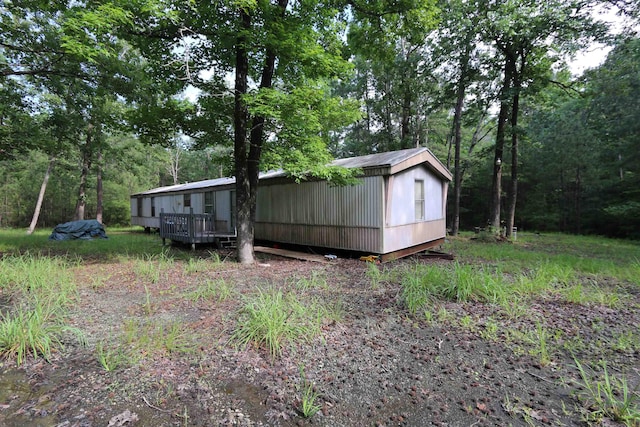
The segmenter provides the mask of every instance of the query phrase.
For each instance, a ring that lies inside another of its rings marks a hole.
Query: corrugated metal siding
[[[145,227],[154,228],[159,228],[160,224],[159,219],[158,217],[142,217],[132,216],[131,219],[131,224],[134,225]]]
[[[255,235],[256,239],[277,241],[278,242],[349,250],[376,253],[382,253],[382,231],[377,228],[353,227],[327,226],[321,226],[293,224],[282,224],[258,222],[255,226]]]
[[[305,182],[300,184],[266,185],[259,187],[258,194],[255,230],[256,238],[282,242],[363,251],[369,251],[379,253],[382,248],[382,237],[381,233],[383,206],[383,177],[377,176],[363,178],[360,185],[341,187],[331,187],[325,182]]]
[[[382,223],[382,177],[377,176],[363,178],[360,185],[340,187],[331,187],[325,181],[314,182],[292,183],[281,185],[263,185],[259,187],[258,192],[256,218],[258,222],[324,225],[354,227],[380,227]]]

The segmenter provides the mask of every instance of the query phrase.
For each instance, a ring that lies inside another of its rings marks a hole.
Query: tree
[[[157,70],[176,71],[172,78],[177,76],[176,63],[182,63],[181,75],[205,93],[208,104],[198,112],[207,114],[210,123],[221,123],[219,110],[210,107],[213,99],[229,100],[229,89],[220,82],[227,73],[234,72],[233,101],[234,166],[236,182],[236,212],[238,259],[243,263],[253,262],[253,224],[259,171],[264,167],[279,167],[294,173],[299,180],[309,174],[331,179],[339,178],[346,174],[324,167],[330,159],[326,147],[332,128],[344,124],[344,119],[331,124],[327,119],[327,105],[337,109],[331,117],[354,118],[354,104],[334,99],[326,82],[346,73],[350,68],[341,56],[342,41],[339,37],[337,19],[340,11],[335,5],[318,1],[295,3],[282,0],[274,2],[238,2],[200,3],[192,5],[177,1],[171,9],[172,13],[158,20],[140,13],[138,26],[130,31],[130,40],[146,55]],[[202,134],[215,132],[216,128],[197,127],[203,122],[196,117],[185,126],[189,135],[202,142]],[[214,70],[212,81],[201,77],[204,70]],[[178,58],[174,48],[176,39],[182,48],[182,56]],[[294,117],[303,113],[307,124]],[[268,159],[262,156],[268,150]],[[219,106],[230,108],[222,102]]]
[[[463,169],[461,161],[463,116],[467,99],[467,94],[474,83],[477,87],[473,96],[477,103],[487,96],[482,93],[484,89],[480,83],[485,78],[481,77],[482,57],[482,50],[479,43],[480,39],[479,25],[481,20],[481,14],[475,4],[462,1],[451,1],[442,3],[442,20],[433,40],[433,58],[443,71],[444,91],[447,99],[452,98],[454,105],[450,139],[454,152],[453,211],[451,225],[451,235],[457,235],[460,223],[460,203],[462,187]],[[469,149],[472,151],[480,131],[479,127],[484,119],[480,118]],[[450,161],[450,155],[447,159],[448,168]]]
[[[499,96],[500,108],[498,116],[491,201],[492,201],[490,223],[495,230],[499,230],[501,216],[502,170],[504,163],[504,149],[506,137],[510,135],[511,164],[509,194],[506,223],[506,234],[510,237],[514,222],[517,196],[520,130],[518,126],[520,100],[523,90],[534,91],[536,82],[547,80],[552,60],[551,54],[554,50],[570,52],[587,41],[602,35],[604,28],[593,21],[592,14],[592,4],[583,0],[573,1],[560,0],[542,3],[529,0],[521,0],[514,2],[484,2],[485,22],[483,26],[485,39],[500,53],[503,71],[502,83]]]
[[[598,206],[602,207],[591,222],[592,229],[599,220],[598,228],[607,230],[609,234],[638,237],[640,224],[640,191],[640,153],[640,124],[638,119],[640,111],[637,100],[640,95],[640,38],[630,37],[619,41],[602,66],[586,74],[587,94],[591,100],[589,108],[588,126],[601,142],[599,163],[603,168],[600,175],[602,196],[598,198]]]
[[[364,108],[363,120],[353,126],[341,150],[350,155],[410,148],[425,144],[428,137],[429,114],[434,108],[434,101],[437,95],[436,80],[432,77],[433,69],[432,62],[428,60],[428,36],[437,24],[437,9],[434,1],[427,0],[397,4],[388,4],[384,2],[353,3],[354,19],[349,25],[348,41],[350,54],[357,69],[356,77],[341,87],[347,93],[360,99]]]
[[[103,127],[110,125],[98,112],[109,103],[108,97],[113,97],[132,85],[124,81],[131,76],[126,72],[134,63],[121,43],[108,33],[113,25],[129,21],[129,16],[120,9],[109,4],[58,1],[50,2],[35,1],[31,2],[18,2],[8,9],[3,5],[0,10],[0,27],[2,34],[0,41],[0,50],[3,60],[0,66],[0,78],[13,83],[24,93],[30,93],[34,109],[47,110],[47,97],[57,97],[64,105],[63,109],[69,116],[68,124],[75,123],[71,133],[77,138],[75,142],[81,152],[81,170],[78,196],[74,218],[83,220],[86,197],[86,182],[95,153],[102,153],[101,146]],[[46,186],[44,182],[34,212],[30,232],[35,227]],[[45,141],[30,146],[50,150]],[[98,188],[98,202],[102,201],[102,190]],[[51,170],[53,159],[49,164],[47,177]],[[100,205],[96,213],[100,216],[102,210]],[[54,151],[50,159],[57,157]]]

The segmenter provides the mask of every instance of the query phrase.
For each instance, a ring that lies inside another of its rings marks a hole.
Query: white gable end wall
[[[387,210],[388,214],[386,221],[387,226],[396,226],[414,223],[424,221],[438,220],[443,218],[443,182],[435,176],[424,167],[417,167],[394,176],[388,199],[391,204]],[[425,218],[421,220],[416,220],[415,215],[415,180],[420,180],[424,182],[425,212]]]
[[[385,224],[383,239],[383,253],[389,253],[402,250],[442,239],[446,234],[445,203],[448,184],[438,178],[425,167],[419,166],[407,170],[394,176],[389,179]],[[424,185],[424,219],[416,219],[415,196],[415,189],[416,181],[422,181]]]

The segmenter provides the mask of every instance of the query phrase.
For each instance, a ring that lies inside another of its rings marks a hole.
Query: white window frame
[[[416,179],[414,182],[414,217],[415,221],[425,221],[425,184],[424,180],[420,180]]]

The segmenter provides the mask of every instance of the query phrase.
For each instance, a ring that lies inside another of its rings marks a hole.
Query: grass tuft
[[[423,308],[427,303],[436,299],[441,299],[462,302],[471,300],[494,303],[503,303],[506,297],[505,287],[500,275],[496,275],[482,267],[478,268],[470,265],[464,265],[456,262],[452,265],[442,266],[437,266],[417,264],[407,270],[402,274],[401,281],[402,286],[401,297],[406,306],[412,314]]]
[[[64,349],[61,339],[62,335],[68,332],[74,333],[84,342],[83,334],[77,329],[67,326],[62,321],[62,317],[58,311],[58,307],[48,302],[42,302],[38,300],[33,300],[32,307],[20,306],[13,314],[3,315],[0,325],[0,355],[9,358],[15,357],[18,364],[22,364],[30,354],[35,358],[42,357],[49,360],[53,352]]]
[[[228,282],[223,279],[219,279],[215,280],[207,279],[204,283],[200,284],[196,289],[184,295],[193,302],[208,300],[216,300],[221,302],[227,300],[233,295],[234,291],[233,287]]]
[[[280,355],[284,346],[289,343],[294,343],[300,340],[309,341],[320,334],[322,325],[327,314],[327,310],[316,302],[305,305],[292,293],[284,294],[278,289],[263,290],[259,288],[257,293],[246,298],[244,306],[241,310],[238,325],[231,339],[241,346],[245,347],[252,343],[258,346],[265,346],[269,354],[274,358]]]
[[[609,374],[605,362],[602,363],[602,372],[600,378],[593,379],[580,362],[576,358],[575,363],[580,375],[581,380],[576,383],[583,390],[577,395],[584,405],[587,422],[599,422],[606,417],[630,427],[637,427],[640,423],[640,395],[637,390],[631,390],[625,378],[617,378]]]
[[[317,404],[318,394],[315,390],[313,384],[306,377],[303,366],[300,366],[301,385],[301,396],[299,406],[299,411],[304,418],[312,418],[321,408],[321,406]]]

